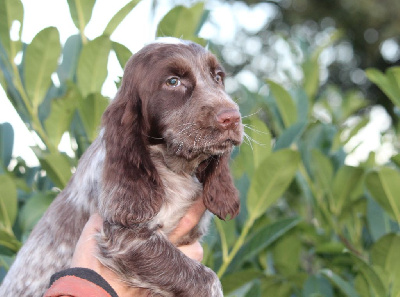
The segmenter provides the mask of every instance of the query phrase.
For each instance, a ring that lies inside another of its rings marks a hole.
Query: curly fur
[[[219,280],[212,270],[186,256],[166,239],[191,205],[201,196],[208,210],[198,225],[180,244],[186,244],[199,239],[206,231],[211,212],[222,219],[235,217],[239,211],[239,199],[229,171],[228,164],[232,147],[241,143],[243,131],[237,104],[225,93],[223,81],[225,74],[214,55],[195,43],[181,41],[172,43],[154,43],[147,46],[133,56],[127,64],[121,86],[115,98],[103,115],[103,126],[99,136],[82,157],[76,172],[65,189],[60,193],[39,222],[18,254],[0,289],[0,296],[42,296],[52,274],[69,266],[74,249],[83,227],[92,213],[98,212],[104,220],[103,230],[98,234],[98,258],[102,263],[118,273],[119,277],[129,285],[149,288],[155,296],[223,296]]]

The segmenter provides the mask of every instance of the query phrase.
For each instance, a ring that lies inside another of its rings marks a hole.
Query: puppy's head
[[[202,161],[197,173],[199,178],[204,184],[205,193],[204,200],[207,207],[221,218],[236,216],[239,209],[238,199],[227,165],[232,147],[241,143],[243,136],[243,128],[237,104],[225,93],[224,86],[225,73],[215,56],[201,46],[191,42],[181,41],[172,43],[154,43],[145,47],[133,56],[126,65],[121,87],[104,116],[106,155],[103,186],[108,194],[126,206],[130,213],[128,221],[138,222],[147,220],[157,213],[163,201],[163,193],[161,181],[152,163],[148,150],[149,144],[166,143],[167,153],[188,160],[198,159]],[[139,215],[135,209],[139,205],[143,211]],[[136,206],[128,207],[128,201]]]

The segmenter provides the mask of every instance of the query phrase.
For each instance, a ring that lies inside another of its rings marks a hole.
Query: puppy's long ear
[[[198,173],[198,178],[203,184],[203,200],[207,209],[216,215],[221,219],[225,220],[234,218],[239,213],[240,207],[240,202],[238,192],[234,185],[232,176],[229,169],[230,152],[223,155],[218,157],[212,157],[206,160],[199,166]]]
[[[99,208],[103,218],[110,222],[126,226],[147,221],[156,215],[160,209],[163,199],[162,183],[153,163],[151,160],[144,136],[146,133],[140,97],[131,90],[127,92],[122,88],[104,114],[103,119],[104,132],[103,139],[106,149],[106,154],[103,172],[102,189]]]

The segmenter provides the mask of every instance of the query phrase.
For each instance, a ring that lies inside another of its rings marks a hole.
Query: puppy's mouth
[[[228,151],[231,151],[234,146],[237,146],[241,144],[241,140],[229,138],[228,138],[220,142],[215,144],[208,147],[205,147],[204,150],[209,153],[214,155],[217,154],[222,154]]]
[[[193,137],[176,137],[176,133],[167,134],[165,138],[168,147],[168,151],[172,154],[186,158],[191,159],[201,156],[221,155],[226,153],[232,151],[233,147],[241,144],[243,140],[243,130],[242,126],[238,126],[237,129],[229,130],[222,133],[220,130],[214,129],[199,129],[195,131],[190,131],[189,134]]]

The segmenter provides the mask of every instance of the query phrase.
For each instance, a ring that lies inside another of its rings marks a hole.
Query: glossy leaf
[[[244,142],[239,148],[239,154],[235,159],[232,165],[233,165],[234,173],[236,177],[240,178],[244,172],[248,175],[252,177],[254,171],[271,152],[271,134],[266,126],[259,118],[254,117],[250,119],[246,119],[243,121],[245,132]]]
[[[80,98],[80,94],[75,87],[70,87],[64,97],[52,100],[51,105],[51,111],[49,117],[45,121],[45,128],[49,138],[52,143],[56,148],[58,146],[63,135],[67,131],[68,131]]]
[[[66,156],[60,153],[54,153],[52,154],[48,154],[39,158],[40,163],[42,167],[46,172],[49,177],[58,188],[63,189],[68,182],[72,174],[70,165]]]
[[[293,125],[293,124],[297,122],[297,108],[295,103],[291,95],[280,85],[270,80],[266,80],[274,97],[280,113],[283,122],[285,127],[289,127]]]
[[[87,97],[90,93],[100,93],[103,84],[107,76],[107,68],[108,58],[111,48],[111,40],[106,36],[101,36],[84,45],[79,58],[77,69],[77,83],[83,97]]]
[[[25,54],[25,60],[24,74],[26,91],[31,101],[32,106],[36,109],[44,99],[47,92],[51,84],[51,74],[57,69],[59,56],[61,52],[61,48],[58,30],[52,26],[44,29],[35,36],[31,43],[27,46]]]
[[[376,171],[367,174],[366,181],[366,186],[368,190],[376,201],[395,219],[400,223],[400,199],[398,199],[398,193],[400,193],[400,173],[396,170],[388,167],[384,167]]]
[[[397,107],[400,107],[400,67],[392,67],[387,70],[385,74],[378,70],[372,68],[367,70],[366,73],[367,77],[381,89]]]
[[[14,131],[10,123],[2,123],[0,126],[0,166],[2,165],[5,169],[8,166],[11,160],[12,156],[14,140]],[[0,169],[1,173],[2,169]]]
[[[15,183],[12,178],[6,175],[0,175],[0,226],[4,226],[6,228],[11,229],[17,216],[17,189]]]
[[[140,1],[141,0],[134,0],[129,2],[114,15],[107,25],[102,35],[106,35],[111,36],[112,34],[119,25],[132,10]]]
[[[278,138],[275,144],[274,149],[275,151],[289,147],[299,139],[302,135],[307,127],[307,122],[298,122],[283,131],[283,132]]]
[[[40,219],[51,203],[53,201],[55,194],[51,192],[46,194],[40,192],[29,198],[20,211],[19,222],[21,228],[24,232],[28,232],[33,229],[34,226],[37,222]]]
[[[302,249],[302,245],[299,236],[294,232],[288,232],[274,244],[272,252],[274,264],[274,268],[279,274],[286,275],[295,275],[298,270],[300,266],[301,257],[300,254]]]
[[[303,73],[304,73],[303,84],[304,89],[308,96],[308,97],[313,99],[315,96],[319,86],[319,80],[320,74],[319,63],[318,58],[319,60],[319,56],[313,55],[313,56],[306,58],[302,65]]]
[[[371,250],[371,260],[374,266],[378,266],[382,268],[387,274],[386,274],[389,279],[390,284],[392,288],[392,292],[400,293],[400,259],[398,255],[400,250],[400,235],[398,234],[391,233],[386,235],[377,241],[373,246]]]
[[[250,269],[246,270],[240,270],[231,274],[225,276],[221,279],[221,283],[223,287],[224,294],[226,295],[238,289],[249,282],[253,281],[253,280],[261,277],[264,275],[261,271]]]
[[[62,61],[57,70],[58,77],[61,83],[65,83],[67,81],[74,81],[76,77],[76,71],[78,60],[82,47],[82,43],[81,39],[79,35],[71,35],[66,41],[63,48],[62,55],[63,56]]]
[[[270,154],[260,165],[256,171],[251,182],[247,200],[247,209],[251,218],[257,218],[263,214],[284,192],[292,180],[298,168],[300,157],[298,152],[286,149]]]
[[[333,172],[333,166],[329,158],[323,154],[320,150],[313,149],[311,153],[311,168],[315,181],[318,186],[318,190],[321,190],[325,194],[331,195],[332,190]]]
[[[370,265],[362,259],[354,255],[349,253],[351,260],[353,261],[359,272],[363,275],[371,289],[374,292],[375,296],[385,296],[386,292],[386,290],[383,282],[381,278],[385,277],[380,273],[375,270],[373,266]]]
[[[350,297],[360,297],[359,295],[349,282],[346,281],[332,271],[327,269],[321,271],[321,273],[329,279],[331,280],[331,281],[345,296]]]
[[[177,6],[168,12],[160,22],[157,29],[157,37],[173,37],[191,40],[195,41],[201,44],[205,45],[205,42],[196,36],[199,26],[201,22],[204,11],[204,2],[199,2],[189,8],[184,6]]]
[[[91,94],[85,99],[80,101],[78,108],[80,116],[88,138],[90,142],[94,141],[98,134],[100,128],[101,120],[102,115],[109,103],[108,99],[100,94],[96,93],[95,94]]]
[[[75,25],[80,31],[83,35],[84,30],[91,18],[94,5],[96,1],[97,0],[67,0],[69,7],[71,16],[73,21]]]
[[[4,228],[0,227],[0,246],[3,246],[14,252],[16,252],[20,249],[21,245],[21,242],[19,241],[18,240],[13,233],[9,231]]]
[[[362,185],[364,174],[364,170],[360,168],[348,166],[341,166],[337,172],[333,181],[333,194],[332,209],[333,213],[339,215],[342,211],[344,206],[350,202],[354,199],[353,195],[359,192],[361,195],[362,191],[360,188]]]
[[[21,47],[21,43],[19,40],[18,42],[11,40],[10,35],[10,31],[14,23],[14,22],[18,22],[20,26],[18,34],[20,40],[21,35],[23,20],[24,12],[22,2],[19,0],[0,0],[0,40],[9,58],[9,61],[12,61]]]
[[[121,44],[116,42],[112,42],[112,48],[114,51],[116,55],[121,67],[124,69],[125,65],[132,55],[132,52],[125,46]]]
[[[279,238],[285,234],[290,230],[296,226],[301,220],[297,216],[292,218],[286,218],[260,228],[251,233],[251,234],[246,241],[234,258],[230,266],[229,267],[228,271],[234,271],[247,260],[250,259],[269,246]]]
[[[314,297],[318,295],[316,294],[320,294],[320,296],[329,297],[333,297],[334,295],[333,289],[328,280],[320,275],[311,275],[304,284],[303,291],[303,297]]]

